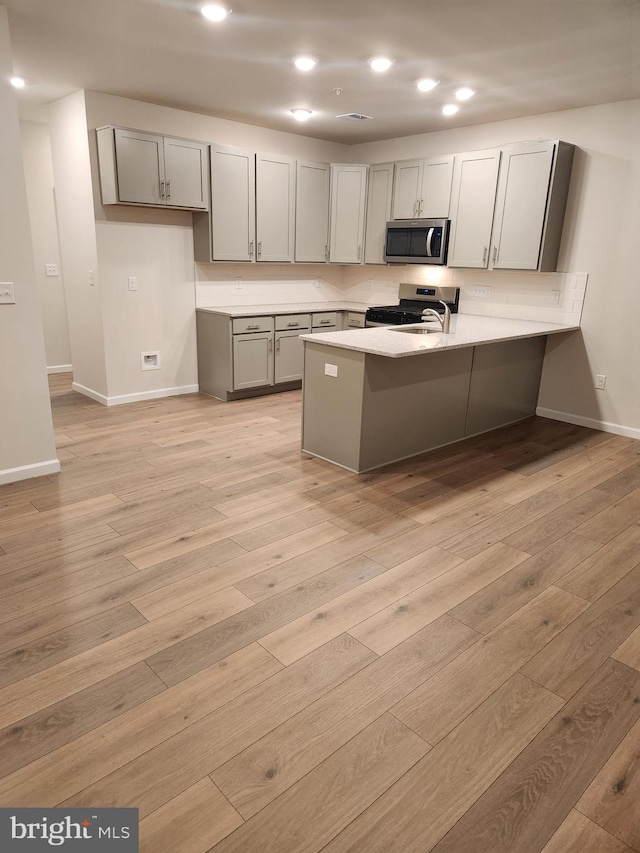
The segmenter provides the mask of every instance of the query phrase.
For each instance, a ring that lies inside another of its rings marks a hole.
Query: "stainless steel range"
[[[399,304],[391,306],[373,307],[368,309],[365,316],[366,326],[381,326],[418,323],[422,321],[422,312],[427,308],[431,308],[443,314],[445,309],[439,300],[446,302],[452,313],[457,313],[459,300],[459,288],[426,286],[402,283],[399,286]]]

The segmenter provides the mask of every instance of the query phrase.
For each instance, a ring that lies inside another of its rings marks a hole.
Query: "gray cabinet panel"
[[[303,342],[299,336],[300,332],[275,332],[274,382],[278,384],[302,379],[304,358]],[[301,333],[309,333],[310,329],[305,329]]]
[[[448,256],[448,266],[487,268],[488,262],[500,157],[500,149],[495,149],[466,154],[456,155],[455,161],[451,207],[451,227]]]
[[[154,205],[164,205],[164,170],[163,137],[157,135],[115,128],[115,150],[117,170],[118,201]]]
[[[212,259],[228,261],[251,261],[254,256],[255,234],[255,155],[253,151],[222,146],[211,146],[212,235]]]
[[[392,193],[394,176],[394,163],[373,164],[369,169],[365,245],[365,263],[378,264],[385,264],[384,257],[386,224],[391,216]]]
[[[208,168],[208,144],[193,142],[165,137],[164,142],[165,186],[166,205],[190,208],[201,208],[206,209],[208,205]]]
[[[366,188],[368,165],[331,164],[331,215],[330,238],[330,262],[346,264],[362,262],[364,237]]]
[[[257,261],[290,262],[294,260],[294,250],[295,160],[285,157],[262,154],[258,154],[256,162],[256,218]]]
[[[273,332],[241,335],[233,335],[233,387],[234,391],[273,384]]]
[[[329,199],[330,179],[330,168],[328,164],[298,161],[296,174],[295,239],[295,262],[325,262],[328,258]]]

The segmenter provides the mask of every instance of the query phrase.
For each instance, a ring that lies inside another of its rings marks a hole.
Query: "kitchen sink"
[[[392,328],[391,330],[405,333],[425,335],[435,333],[441,334],[442,330],[439,326],[425,325],[416,326],[397,326]]]

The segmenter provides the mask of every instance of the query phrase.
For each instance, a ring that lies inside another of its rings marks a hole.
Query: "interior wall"
[[[102,286],[98,262],[84,93],[78,92],[52,103],[49,109],[52,157],[53,161],[61,258],[64,271],[65,294],[75,388],[105,403],[108,393],[101,297]]]
[[[2,412],[0,416],[0,484],[59,471],[60,467],[56,454],[46,371],[44,344],[32,247],[16,97],[9,80],[13,72],[7,10],[0,5],[0,115],[3,121],[0,142],[0,281],[14,283],[15,304],[0,304],[0,357],[3,367],[0,377],[0,396],[2,400]]]
[[[20,121],[24,167],[37,283],[42,317],[47,369],[51,372],[71,369],[71,356],[64,290],[63,272],[61,263],[55,205],[53,167],[48,124],[32,121]],[[55,264],[59,270],[57,276],[46,276],[45,264]]]
[[[640,228],[640,100],[635,100],[533,116],[507,121],[353,146],[349,155],[352,162],[377,162],[475,150],[531,139],[562,139],[577,146],[558,269],[570,273],[588,273],[581,333],[549,341],[539,400],[540,412],[592,426],[604,425],[640,438],[640,376],[637,369],[640,347],[636,327],[640,304],[637,267],[633,250]],[[465,271],[467,280],[488,284],[495,273]],[[607,375],[605,390],[597,391],[593,388],[595,374]],[[514,288],[522,278],[519,273],[514,280]]]
[[[125,402],[137,396],[185,392],[197,389],[195,318],[196,280],[202,284],[218,305],[226,292],[219,265],[199,263],[197,273],[193,257],[192,217],[189,212],[119,206],[103,206],[101,202],[94,129],[110,124],[291,156],[306,160],[333,161],[345,158],[345,146],[95,92],[85,92],[93,182],[95,221],[107,362],[109,402]],[[160,369],[141,371],[140,353],[160,351]],[[250,278],[255,274],[246,266],[240,274],[230,266],[225,276]],[[136,276],[139,291],[130,293],[127,282],[129,276]],[[254,299],[257,285],[245,286],[243,296]],[[262,290],[266,299],[273,299],[275,284]],[[260,278],[268,278],[274,272],[262,264]]]

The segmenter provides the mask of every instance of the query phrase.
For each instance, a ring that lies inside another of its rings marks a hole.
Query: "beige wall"
[[[640,101],[636,100],[527,117],[520,119],[354,146],[349,155],[354,162],[374,162],[475,150],[528,139],[562,139],[579,147],[576,156],[558,269],[589,274],[582,320],[582,334],[550,345],[545,363],[539,404],[544,414],[560,413],[565,418],[589,425],[612,425],[618,430],[640,438],[640,375],[637,369],[640,353],[637,319],[640,315],[640,291],[635,251],[640,231]],[[607,375],[606,390],[596,392],[592,386],[595,373]],[[489,283],[490,272],[481,283]]]
[[[29,121],[20,121],[24,166],[37,282],[43,325],[46,359],[48,369],[65,367],[70,370],[71,359],[61,263],[55,205],[53,167],[51,153],[49,126],[44,123]],[[52,277],[46,276],[45,264],[57,264],[59,276]]]
[[[0,361],[3,366],[0,376],[0,397],[2,404],[0,415],[0,484],[59,471],[55,447],[47,382],[44,345],[31,240],[18,117],[15,93],[8,81],[13,73],[7,11],[0,5],[0,115],[3,121],[0,142],[0,281],[14,282],[16,304],[0,306]]]
[[[87,135],[84,93],[78,92],[51,104],[50,109],[50,127],[61,257],[64,271],[64,282],[74,379],[74,383],[97,398],[106,401],[108,391],[102,315],[102,286],[98,264],[88,139]],[[94,272],[92,285],[89,272]]]

